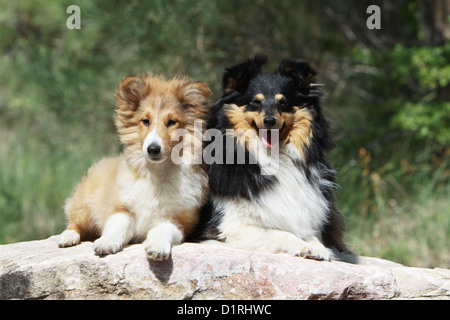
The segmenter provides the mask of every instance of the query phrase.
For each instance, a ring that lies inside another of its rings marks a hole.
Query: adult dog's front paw
[[[284,236],[286,237],[281,237],[272,243],[276,249],[273,251],[277,252],[286,253],[295,256],[316,260],[323,260],[330,261],[334,256],[331,250],[325,247],[317,238],[313,237],[309,239],[305,240],[298,238],[294,236]]]
[[[325,247],[322,243],[314,238],[314,240],[310,240],[305,242],[305,245],[301,248],[299,256],[309,259],[331,261],[334,257],[334,255],[331,249]]]

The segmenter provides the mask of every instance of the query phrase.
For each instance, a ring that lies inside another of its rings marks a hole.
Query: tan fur
[[[284,120],[286,128],[282,133],[280,139],[285,141],[286,145],[290,143],[294,145],[302,157],[303,161],[306,161],[305,154],[305,148],[309,146],[313,135],[311,127],[311,124],[313,120],[312,115],[305,109],[295,107],[296,112],[293,114],[285,114],[284,116],[285,120]]]
[[[256,93],[255,98],[260,101],[264,101],[265,100],[265,96],[261,93],[258,94],[257,95]]]
[[[188,78],[175,78],[167,81],[160,77],[150,74],[123,79],[116,93],[117,107],[114,120],[121,141],[124,147],[123,154],[112,158],[105,158],[94,164],[76,188],[71,198],[66,201],[65,210],[68,221],[67,230],[60,235],[59,245],[63,247],[73,245],[80,241],[94,239],[101,236],[110,217],[117,214],[129,216],[134,234],[124,235],[127,240],[141,241],[145,239],[145,233],[150,230],[142,230],[144,224],[148,224],[150,229],[163,223],[170,223],[177,227],[185,238],[198,222],[199,208],[206,200],[208,192],[208,179],[204,168],[197,164],[190,165],[186,168],[181,165],[174,164],[170,158],[172,149],[179,142],[170,140],[172,133],[177,129],[185,129],[194,137],[194,121],[200,121],[203,135],[207,113],[206,107],[210,93],[208,86],[204,83],[197,83]],[[167,158],[161,163],[152,163],[146,158],[147,154],[142,150],[145,138],[152,131],[157,133],[161,139]],[[167,252],[157,252],[160,244],[149,243],[147,253],[157,259],[167,258]],[[201,191],[194,194],[193,186],[187,186],[186,204],[182,203],[183,190],[182,181],[199,181],[197,186]],[[100,248],[99,254],[114,253],[121,249],[121,243],[118,248],[115,247],[103,253]],[[154,194],[140,194],[148,189],[153,190]],[[149,120],[148,127],[143,123],[143,119]],[[176,124],[167,125],[170,119]],[[160,239],[151,239],[154,243]],[[177,207],[176,201],[181,201]]]
[[[243,131],[255,129],[257,128],[252,127],[252,122],[254,118],[258,116],[258,112],[244,112],[244,106],[228,105],[226,111],[227,117],[230,122],[233,126],[233,130],[245,130]]]
[[[244,107],[239,107],[233,104],[227,106],[227,117],[230,122],[233,126],[233,133],[237,140],[237,142],[250,148],[254,147],[256,145],[248,143],[253,139],[257,139],[258,135],[257,128],[255,128],[253,124],[253,120],[258,116],[258,112],[244,112]]]
[[[191,232],[197,224],[199,220],[199,216],[197,211],[189,211],[185,210],[187,211],[183,211],[174,217],[174,221],[178,227],[184,230],[185,234],[190,234]]]
[[[68,228],[77,231],[80,235],[82,240],[91,240],[100,236],[100,232],[108,217],[115,212],[124,212],[119,210],[123,208],[118,200],[118,187],[115,181],[118,174],[118,168],[121,157],[105,158],[96,163],[89,170],[87,174],[76,188],[71,198],[66,201],[65,212],[68,219]]]

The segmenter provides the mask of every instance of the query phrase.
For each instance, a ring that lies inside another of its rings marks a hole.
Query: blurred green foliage
[[[396,44],[391,50],[375,50],[356,48],[355,56],[365,65],[377,66],[377,71],[369,75],[372,88],[366,88],[372,92],[381,93],[382,107],[383,112],[390,113],[389,117],[391,126],[385,126],[384,129],[391,130],[410,130],[417,133],[419,137],[433,139],[442,144],[448,143],[450,139],[450,91],[450,41],[443,46],[435,47],[422,46],[406,47],[401,44]]]
[[[267,71],[275,70],[281,58],[305,58],[319,71],[318,81],[325,84],[324,109],[333,124],[333,132],[338,146],[329,156],[339,171],[338,203],[347,220],[349,242],[359,254],[374,255],[413,265],[449,267],[450,203],[448,199],[450,157],[449,134],[450,43],[430,46],[424,42],[425,34],[421,29],[419,0],[379,1],[338,0],[294,1],[183,0],[121,1],[113,0],[73,1],[0,0],[0,234],[0,243],[42,238],[63,231],[65,220],[62,210],[64,202],[90,165],[102,157],[120,152],[120,146],[112,122],[115,88],[123,77],[150,71],[170,77],[179,74],[187,74],[210,85],[215,99],[220,93],[223,69],[257,53],[266,53],[270,58]],[[382,10],[382,30],[366,29],[366,7],[376,3]],[[66,7],[76,3],[81,9],[81,30],[68,30]]]

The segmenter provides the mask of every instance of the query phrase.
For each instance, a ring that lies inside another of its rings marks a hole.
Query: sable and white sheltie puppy
[[[265,57],[257,56],[244,63],[226,69],[223,79],[223,93],[211,110],[216,117],[209,126],[223,131],[224,154],[222,163],[213,163],[209,169],[211,202],[203,209],[200,240],[218,239],[240,248],[273,252],[282,252],[311,259],[328,260],[334,257],[333,250],[348,251],[344,241],[344,227],[343,220],[336,206],[333,193],[335,172],[324,154],[333,146],[328,134],[328,124],[322,114],[319,104],[320,91],[311,82],[315,72],[306,62],[295,60],[285,60],[280,63],[278,74],[261,74],[262,66],[267,62]],[[245,163],[236,162],[241,148],[245,151]],[[237,142],[232,149],[226,147],[230,134]]]
[[[203,131],[206,124],[207,106],[210,91],[206,83],[197,83],[187,78],[177,78],[167,81],[158,76],[148,74],[143,76],[129,77],[122,80],[116,93],[117,107],[115,111],[115,123],[123,148],[123,153],[116,157],[102,159],[92,167],[76,188],[72,196],[66,201],[65,210],[68,220],[67,228],[58,238],[59,247],[66,247],[78,244],[82,240],[96,239],[93,245],[96,254],[101,255],[113,254],[119,251],[130,242],[143,242],[149,259],[164,260],[170,256],[172,246],[180,244],[198,222],[199,210],[207,198],[208,182],[207,171],[194,161],[194,148],[181,149],[179,156],[189,160],[176,164],[172,161],[171,152],[180,141],[171,138],[178,128],[191,137],[182,141],[201,144],[201,135],[194,134],[194,124]]]

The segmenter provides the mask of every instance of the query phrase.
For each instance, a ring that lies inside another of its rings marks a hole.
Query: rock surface
[[[53,238],[43,240],[17,243],[0,246],[0,299],[427,299],[450,299],[450,270],[405,267],[382,259],[361,257],[359,264],[313,261],[281,254],[271,254],[243,251],[215,245],[186,243],[173,248],[172,256],[165,262],[152,262],[147,259],[142,245],[137,244],[126,247],[122,252],[104,257],[95,256],[90,242],[85,242],[75,247],[60,249]]]

